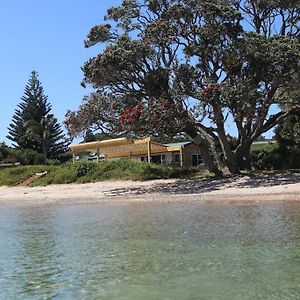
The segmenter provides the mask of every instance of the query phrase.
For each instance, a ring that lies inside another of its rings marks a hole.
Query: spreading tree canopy
[[[16,110],[11,123],[8,128],[9,132],[8,138],[13,142],[15,147],[26,149],[31,149],[43,154],[45,162],[46,162],[48,158],[57,158],[66,151],[68,145],[64,136],[63,130],[55,117],[50,113],[52,108],[44,91],[36,71],[33,71],[25,88],[24,95],[21,99],[21,102]]]
[[[204,162],[210,171],[218,173],[221,166],[215,162],[223,161],[232,173],[238,173],[242,167],[249,167],[250,146],[260,135],[276,126],[279,122],[293,113],[300,110],[299,97],[291,96],[300,78],[300,45],[299,41],[300,27],[300,4],[298,0],[273,1],[255,0],[124,0],[120,6],[109,9],[105,18],[106,23],[92,27],[85,42],[86,47],[104,44],[104,50],[86,62],[82,68],[84,73],[83,86],[90,85],[96,90],[86,97],[77,111],[67,113],[67,123],[70,134],[74,136],[90,128],[107,132],[115,132],[131,135],[173,135],[177,133],[187,133],[200,147]],[[230,137],[226,124],[230,121],[236,127],[237,139]]]

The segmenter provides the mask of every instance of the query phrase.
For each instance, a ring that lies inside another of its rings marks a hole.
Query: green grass
[[[99,163],[91,162],[71,164],[56,166],[24,166],[13,168],[0,170],[0,186],[2,185],[13,186],[29,177],[37,172],[48,171],[47,175],[32,182],[29,186],[45,186],[51,184],[83,183],[110,180],[148,180],[174,178],[194,178],[199,176],[199,172],[195,169],[176,168],[170,167],[164,167],[160,165],[143,163],[132,160],[113,160],[109,161],[103,161]]]
[[[49,172],[51,168],[50,166],[21,166],[17,167],[1,169],[0,170],[0,186],[14,186],[38,172],[42,172],[45,171]]]

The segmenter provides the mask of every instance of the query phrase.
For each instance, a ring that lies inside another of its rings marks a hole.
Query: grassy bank
[[[131,160],[116,160],[114,161],[105,161],[98,163],[84,163],[55,166],[23,166],[5,169],[0,170],[0,186],[14,186],[23,180],[38,172],[48,171],[47,175],[34,181],[30,186],[43,186],[51,184],[83,183],[110,180],[149,180],[156,179],[179,178],[191,178],[195,177],[200,173],[195,169],[189,169],[168,167],[164,167],[159,165],[142,163]]]

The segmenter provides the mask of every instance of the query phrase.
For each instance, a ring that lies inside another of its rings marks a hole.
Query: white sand
[[[300,201],[300,174],[262,176],[253,178],[246,176],[241,176],[233,178],[198,180],[160,180],[143,182],[121,181],[110,181],[95,183],[83,184],[53,185],[45,187],[27,188],[29,187],[0,187],[0,204],[7,205],[35,205],[64,204],[95,203],[100,202],[119,203],[131,201],[241,201],[280,201],[284,200],[289,201]]]

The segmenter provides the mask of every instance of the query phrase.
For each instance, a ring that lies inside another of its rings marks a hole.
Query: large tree
[[[70,133],[75,135],[89,128],[105,131],[139,135],[151,134],[156,135],[172,135],[178,133],[186,133],[200,145],[204,162],[211,171],[218,173],[218,167],[216,163],[223,159],[231,173],[237,173],[245,165],[249,167],[249,153],[251,144],[262,134],[275,126],[282,120],[300,109],[299,100],[289,96],[299,80],[300,48],[299,41],[300,3],[295,0],[284,1],[190,0],[124,0],[120,6],[109,9],[105,18],[107,23],[92,28],[85,43],[86,48],[101,43],[105,43],[105,49],[98,55],[87,61],[83,67],[84,76],[83,85],[91,85],[96,91],[86,98],[78,111],[67,113]],[[231,119],[238,132],[237,140],[230,137],[225,125]],[[210,153],[214,154],[215,160],[211,159]]]
[[[36,71],[33,71],[25,88],[24,95],[21,99],[21,102],[16,110],[11,123],[8,128],[9,132],[8,138],[13,142],[15,147],[23,149],[32,149],[44,155],[44,160],[46,164],[48,158],[57,158],[67,150],[68,144],[66,140],[61,126],[51,112],[51,106],[46,95],[39,79]]]

